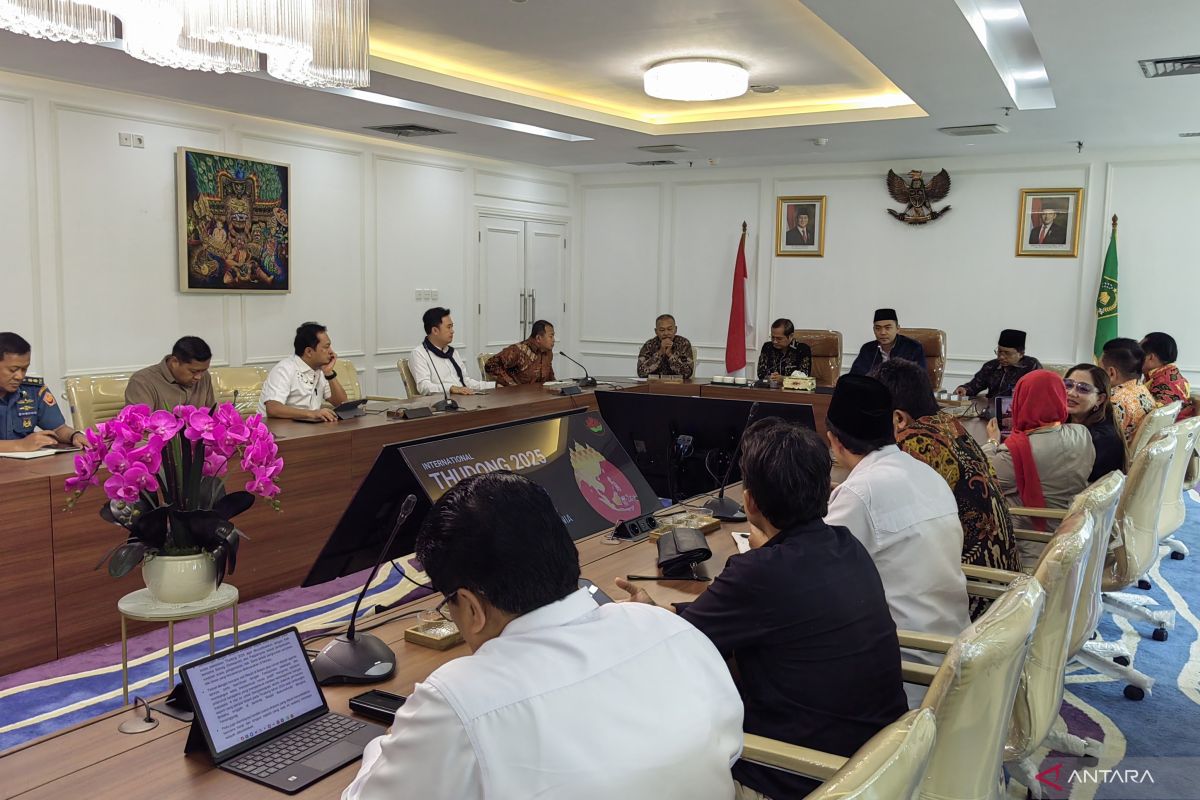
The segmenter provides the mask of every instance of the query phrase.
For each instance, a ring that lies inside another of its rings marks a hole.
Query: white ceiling
[[[471,93],[381,72],[374,73],[370,91],[449,109],[534,125],[589,137],[594,141],[565,142],[428,113],[399,109],[246,76],[217,76],[152,67],[108,48],[51,43],[0,32],[0,69],[359,133],[368,125],[413,123],[455,131],[454,135],[412,140],[424,146],[581,172],[627,169],[626,162],[658,157],[637,150],[637,146],[673,143],[695,148],[695,153],[672,158],[727,166],[862,161],[933,156],[1073,151],[1076,139],[1095,149],[1200,144],[1200,139],[1179,140],[1180,131],[1200,131],[1200,75],[1145,80],[1136,60],[1200,53],[1200,1],[1178,0],[1132,3],[1125,0],[1023,0],[1025,12],[1046,66],[1057,108],[1004,114],[1011,101],[997,72],[954,0],[805,0],[805,6],[929,115],[920,118],[799,125],[752,130],[654,135],[594,121],[598,115],[533,100],[523,103]],[[399,36],[406,19],[425,38],[459,39],[463,54],[488,56],[498,68],[521,69],[524,78],[550,63],[560,73],[574,65],[578,84],[597,88],[598,76],[620,72],[612,81],[629,89],[642,67],[695,41],[710,47],[720,42],[726,54],[750,64],[771,63],[751,79],[791,85],[800,66],[814,85],[830,86],[851,78],[850,60],[822,65],[807,49],[787,63],[777,27],[760,13],[749,25],[728,23],[746,2],[710,0],[619,0],[626,13],[620,25],[608,17],[618,0],[529,0],[520,4],[501,0],[374,0],[373,19],[388,38]],[[938,132],[938,127],[1000,122],[1012,131],[1004,136],[952,138]],[[633,36],[626,17],[640,5],[648,10],[636,20],[644,28]],[[828,137],[828,146],[817,148],[809,140]],[[779,0],[755,0],[758,9]]]

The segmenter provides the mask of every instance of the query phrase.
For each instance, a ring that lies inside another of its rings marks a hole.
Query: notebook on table
[[[290,628],[185,665],[179,672],[195,713],[186,751],[206,749],[219,768],[288,793],[294,793],[362,756],[366,743],[387,731],[383,726],[330,712],[296,629]]]

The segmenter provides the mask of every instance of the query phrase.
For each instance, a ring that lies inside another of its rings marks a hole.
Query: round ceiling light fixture
[[[729,60],[712,58],[677,58],[656,63],[644,73],[644,90],[647,95],[661,99],[683,101],[711,101],[739,97],[747,92],[749,85],[749,72],[743,65]]]

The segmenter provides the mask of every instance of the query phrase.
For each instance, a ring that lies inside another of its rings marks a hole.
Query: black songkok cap
[[[839,430],[858,439],[873,441],[891,436],[894,432],[892,398],[886,386],[876,379],[867,376],[846,374],[842,376],[836,383],[826,418]]]
[[[998,346],[1023,351],[1025,350],[1026,342],[1026,332],[1021,330],[1011,329],[1003,329],[999,335]]]
[[[889,320],[898,322],[898,316],[894,308],[880,308],[875,310],[873,322],[878,322],[882,320]]]

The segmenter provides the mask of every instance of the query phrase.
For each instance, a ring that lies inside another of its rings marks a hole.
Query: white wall
[[[329,326],[336,351],[356,365],[365,391],[397,396],[405,394],[395,360],[421,340],[420,312],[433,303],[413,300],[414,288],[438,290],[438,304],[452,308],[470,365],[477,345],[476,217],[480,210],[572,222],[573,176],[528,166],[466,157],[376,139],[0,72],[0,152],[4,153],[5,191],[0,192],[0,239],[5,245],[0,267],[6,310],[0,329],[18,331],[34,344],[33,368],[59,393],[65,376],[133,370],[158,360],[181,334],[201,335],[214,350],[213,364],[271,364],[290,351],[295,325],[314,318]],[[291,239],[293,283],[291,294],[267,296],[182,294],[178,290],[175,195],[175,151],[185,145],[291,164]],[[144,134],[146,149],[118,147],[118,131]]]
[[[903,325],[945,329],[950,358],[944,383],[953,388],[991,356],[999,329],[1013,327],[1028,331],[1028,352],[1047,363],[1067,364],[1091,359],[1096,293],[1113,212],[1120,214],[1120,333],[1137,338],[1151,330],[1167,330],[1180,342],[1180,362],[1194,384],[1200,383],[1200,327],[1188,324],[1200,287],[1200,272],[1193,267],[1200,248],[1200,194],[1200,157],[1179,148],[1159,151],[928,160],[747,169],[695,169],[578,176],[578,204],[582,224],[576,262],[580,274],[578,347],[597,374],[631,374],[637,346],[651,335],[654,317],[661,312],[675,313],[682,333],[700,348],[699,375],[724,374],[724,345],[733,268],[741,221],[748,221],[748,310],[756,328],[748,343],[748,359],[754,360],[774,318],[789,317],[802,328],[830,328],[843,331],[846,370],[861,343],[871,338],[871,311],[878,306],[896,306]],[[1084,188],[1084,217],[1078,258],[1017,258],[1014,253],[1020,188]],[[951,213],[927,226],[905,226],[883,212],[893,205],[883,181],[889,167],[904,175],[911,167],[934,171],[946,167],[952,176]],[[774,256],[776,196],[827,195],[826,247],[823,259]]]

